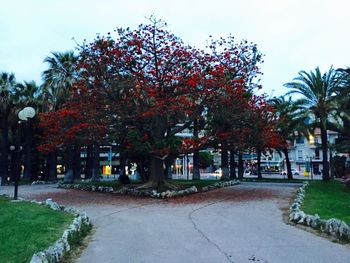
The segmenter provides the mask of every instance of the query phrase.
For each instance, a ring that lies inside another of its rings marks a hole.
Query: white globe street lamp
[[[18,113],[19,123],[22,121],[28,121],[28,120],[33,118],[36,114],[35,109],[31,107],[25,107]],[[15,146],[11,146],[10,149],[10,150],[15,151],[18,156],[17,159],[18,162],[20,162],[20,151],[22,150],[22,146],[19,145],[19,140],[18,140]],[[17,199],[18,195],[18,185],[19,175],[17,170],[14,179],[15,179],[14,186],[15,186],[14,193],[14,199]]]

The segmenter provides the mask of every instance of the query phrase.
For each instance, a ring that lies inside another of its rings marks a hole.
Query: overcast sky
[[[238,40],[244,39],[256,43],[260,51],[265,54],[265,62],[262,67],[264,74],[262,79],[263,89],[268,95],[282,95],[286,91],[283,84],[293,79],[300,70],[311,70],[318,66],[324,71],[332,65],[336,68],[350,66],[350,2],[346,0],[221,0],[210,1],[182,0],[163,1],[107,0],[0,0],[0,71],[14,72],[18,81],[31,80],[41,83],[41,72],[46,69],[43,59],[53,51],[73,50],[76,46],[75,41],[79,43],[84,39],[93,40],[97,33],[104,35],[118,27],[128,27],[135,28],[138,24],[147,22],[146,18],[153,14],[167,22],[171,31],[182,38],[184,42],[197,47],[204,47],[209,35],[218,36],[226,36],[231,33]]]

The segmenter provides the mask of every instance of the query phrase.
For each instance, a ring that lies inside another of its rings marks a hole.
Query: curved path
[[[199,262],[218,263],[273,262],[282,263],[286,262],[325,263],[345,263],[350,262],[350,250],[348,246],[337,244],[318,236],[287,224],[283,222],[281,208],[286,208],[295,189],[289,185],[262,183],[247,183],[240,185],[167,201],[150,199],[135,199],[130,197],[70,190],[57,189],[52,186],[20,186],[20,195],[40,200],[51,197],[59,203],[73,205],[87,212],[96,226],[96,231],[90,243],[77,262],[87,263],[91,262],[152,263],[178,262],[195,263]],[[0,193],[11,192],[12,188],[0,187]]]

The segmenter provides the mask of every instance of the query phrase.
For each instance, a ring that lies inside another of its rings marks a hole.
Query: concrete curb
[[[298,191],[295,199],[293,203],[290,208],[289,220],[297,224],[301,224],[312,228],[337,238],[337,239],[348,242],[350,241],[350,228],[345,222],[335,218],[333,218],[326,220],[320,218],[318,214],[312,215],[307,214],[300,209],[305,196],[305,190],[309,183],[305,181]]]
[[[52,245],[46,249],[38,252],[33,255],[29,263],[56,263],[60,261],[64,255],[66,253],[71,250],[70,238],[77,235],[81,232],[83,226],[91,225],[90,220],[86,213],[80,211],[73,207],[66,207],[62,205],[59,205],[50,198],[44,202],[40,202],[35,200],[31,200],[23,198],[19,198],[15,201],[23,201],[47,206],[51,209],[66,212],[72,214],[75,216],[74,220],[64,232],[61,238],[59,239]],[[9,198],[11,198],[7,195],[1,195]]]
[[[164,192],[158,192],[154,190],[140,190],[133,188],[123,187],[118,190],[114,190],[113,187],[98,186],[98,187],[92,185],[76,184],[67,184],[59,183],[57,188],[70,189],[76,189],[88,191],[99,192],[103,192],[116,194],[137,196],[142,197],[149,197],[161,199],[172,198],[191,194],[200,192],[204,192],[218,188],[227,187],[235,185],[240,184],[240,181],[236,180],[217,182],[215,184],[204,187],[199,191],[195,186],[190,187],[186,189],[177,191],[175,190],[168,190]]]
[[[43,202],[38,202],[35,200],[30,201],[30,202],[42,205],[45,205],[54,210],[67,212],[76,216],[73,221],[70,225],[64,232],[61,238],[56,241],[53,245],[42,251],[36,253],[31,257],[30,263],[48,263],[55,262],[53,263],[59,262],[62,257],[71,249],[70,238],[80,233],[84,225],[86,226],[91,225],[89,218],[85,212],[81,212],[73,207],[67,207],[59,205],[50,198]]]

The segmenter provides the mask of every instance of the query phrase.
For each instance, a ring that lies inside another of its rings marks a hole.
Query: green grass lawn
[[[304,201],[301,209],[308,214],[317,214],[323,219],[337,218],[344,221],[350,225],[350,190],[345,187],[341,182],[337,181],[326,182],[320,181],[313,181],[306,189],[306,193]]]
[[[15,263],[29,262],[34,253],[45,249],[51,245],[62,236],[64,229],[68,227],[75,216],[69,214],[53,210],[47,207],[27,202],[12,202],[8,199],[0,196],[0,262]]]
[[[201,189],[201,188],[206,186],[215,184],[215,183],[220,181],[218,180],[169,180],[168,182],[176,186],[177,188],[182,189],[188,188],[192,186],[196,186],[196,188]]]
[[[75,182],[80,184],[82,185],[97,186],[95,187],[99,186],[108,187],[112,187],[116,189],[120,187],[120,185],[119,181],[102,181],[98,182]]]
[[[284,183],[301,183],[305,181],[307,180],[301,179],[293,179],[291,180],[279,178],[264,178],[260,179],[254,178],[244,178],[243,177],[242,182],[267,182]]]

